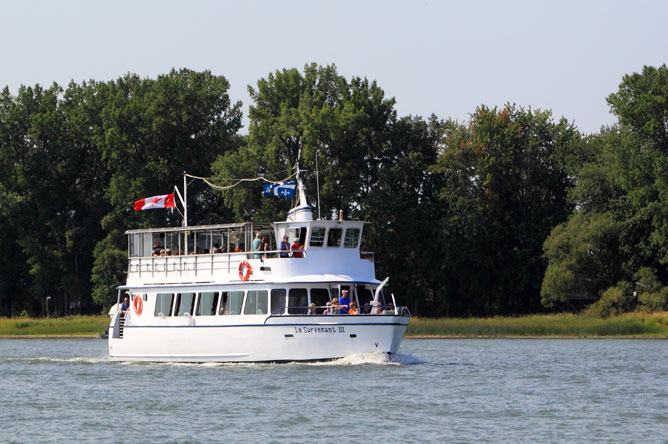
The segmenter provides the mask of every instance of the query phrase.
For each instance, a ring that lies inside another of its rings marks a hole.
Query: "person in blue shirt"
[[[120,309],[122,317],[123,316],[125,316],[129,308],[129,300],[127,296],[124,299],[123,304],[122,302]]]
[[[342,295],[339,301],[339,314],[348,314],[350,306],[350,301],[348,298],[348,290],[342,290],[341,295]]]
[[[288,251],[290,250],[289,238],[287,234],[283,236],[283,240],[281,241],[279,246],[279,250],[281,250],[280,255],[281,258],[287,258],[289,255]]]

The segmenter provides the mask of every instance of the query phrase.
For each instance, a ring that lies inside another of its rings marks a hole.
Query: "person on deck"
[[[127,296],[124,299],[123,303],[121,304],[120,311],[122,316],[125,317],[127,312],[129,308],[129,300]]]
[[[159,241],[155,241],[154,244],[153,249],[153,253],[152,251],[153,256],[159,256],[162,249],[161,243]]]
[[[351,304],[349,299],[348,298],[348,290],[342,290],[341,294],[341,298],[339,302],[339,314],[347,314],[349,313],[350,305]]]
[[[349,315],[359,315],[360,313],[355,301],[351,301],[350,304],[350,308],[348,312]]]
[[[301,244],[300,243],[298,238],[295,238],[293,244],[291,245],[291,249],[293,252],[293,257],[296,258],[302,258],[303,256],[303,245]]]
[[[259,252],[261,249],[262,241],[261,236],[261,232],[258,231],[254,240],[253,241],[252,245],[252,249],[254,252]],[[261,254],[257,253],[254,253],[253,258],[257,259],[261,258]]]
[[[290,248],[289,239],[287,234],[283,236],[283,240],[281,242],[279,246],[279,250],[281,250],[280,255],[281,258],[285,258],[289,257],[289,253],[288,252]]]

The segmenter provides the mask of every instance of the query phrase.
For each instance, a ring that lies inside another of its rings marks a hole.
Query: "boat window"
[[[156,299],[156,303],[154,313],[155,316],[171,316],[172,312],[172,304],[174,295],[171,293],[158,293]]]
[[[201,292],[198,299],[196,315],[201,316],[209,316],[214,315],[218,302],[219,292]]]
[[[244,308],[244,314],[268,314],[268,292],[265,290],[248,290],[246,297],[246,302]]]
[[[271,289],[271,313],[275,315],[279,315],[284,313],[285,308],[287,299],[286,296],[286,289]]]
[[[311,231],[310,246],[316,247],[320,247],[324,245],[325,231],[325,227],[313,227]]]
[[[355,248],[358,246],[360,230],[357,228],[348,228],[345,233],[344,246],[346,248]]]
[[[221,309],[219,310],[219,314],[224,315],[239,315],[241,311],[244,293],[243,291],[232,291],[228,292],[222,292]]]
[[[332,299],[340,297],[339,296],[339,291],[338,287],[334,287],[330,289]]]
[[[294,288],[289,290],[288,305],[288,314],[306,314],[307,310],[308,303],[308,299],[307,290],[304,288]]]
[[[184,316],[187,314],[192,314],[194,310],[195,297],[195,293],[189,293],[178,293],[177,295],[175,307],[176,307],[176,316]]]
[[[364,285],[361,285],[356,287],[357,295],[361,313],[364,314],[369,314],[373,305],[374,293],[371,289],[366,288]]]
[[[310,290],[310,298],[311,296],[310,302],[315,303],[317,307],[322,308],[327,305],[325,304],[330,301],[328,289],[320,288],[314,288]]]
[[[329,247],[339,247],[342,235],[342,229],[338,228],[330,228],[327,243],[328,248]]]
[[[176,255],[180,254],[181,250],[182,240],[182,233],[165,233],[164,242],[162,246],[165,250],[165,255]]]

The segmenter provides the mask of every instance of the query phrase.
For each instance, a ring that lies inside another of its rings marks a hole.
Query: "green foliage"
[[[572,207],[567,203],[567,193],[572,184],[566,169],[568,154],[580,135],[563,119],[555,124],[549,112],[527,110],[509,105],[501,110],[479,107],[467,126],[449,122],[443,127],[443,150],[433,171],[441,175],[444,183],[439,195],[443,210],[436,233],[442,249],[441,269],[434,272],[439,276],[441,292],[440,298],[449,302],[448,314],[479,314],[532,312],[539,309],[539,292],[545,266],[540,254],[542,245],[553,226],[565,220]]]
[[[663,311],[668,310],[668,287],[665,286],[657,279],[655,271],[648,267],[642,267],[636,275],[636,285],[638,302],[641,304],[640,309],[650,311]]]
[[[117,302],[117,292],[116,287],[123,283],[124,273],[127,269],[127,250],[121,250],[116,247],[120,242],[118,238],[122,238],[119,232],[112,232],[102,241],[96,245],[94,253],[95,259],[92,271],[92,283],[94,284],[92,295],[93,300],[97,305],[102,307],[102,313],[106,313],[111,306]]]
[[[581,287],[583,282],[592,283],[588,291],[591,295],[619,281],[631,282],[639,278],[649,282],[646,287],[637,286],[638,298],[629,301],[626,289],[620,293],[619,284],[601,295],[601,300],[592,306],[590,312],[605,316],[624,310],[633,310],[638,302],[643,310],[659,310],[665,308],[668,279],[668,193],[668,143],[666,121],[668,114],[668,68],[664,65],[658,68],[644,67],[642,72],[625,76],[617,92],[607,97],[612,111],[618,118],[618,124],[584,140],[576,157],[580,163],[572,162],[577,184],[570,196],[582,216],[574,215],[569,222],[573,227],[557,228],[545,245],[549,265],[543,285],[543,302],[547,307],[572,296],[575,287]],[[593,263],[587,264],[578,253],[577,242],[591,240],[600,247]],[[591,230],[578,222],[578,217],[591,221],[608,220],[605,224]],[[566,258],[555,253],[559,244],[573,246],[568,248]],[[586,234],[585,238],[577,233],[580,229]]]
[[[590,316],[569,314],[547,315],[535,315],[516,317],[471,318],[432,318],[412,317],[405,336],[440,337],[480,337],[491,338],[514,337],[651,337],[668,338],[668,317],[665,313],[652,315],[632,313],[618,316],[612,316],[604,319]]]
[[[615,286],[609,288],[603,292],[599,300],[590,306],[585,312],[588,315],[604,318],[626,312],[631,310],[634,304],[633,295],[633,284],[625,281],[621,281]]]
[[[70,83],[66,89],[54,84],[50,88],[22,86],[14,97],[6,87],[0,95],[0,221],[3,225],[0,246],[6,254],[0,261],[0,299],[5,313],[14,314],[24,309],[33,314],[45,314],[45,299],[50,295],[55,313],[66,314],[74,304],[84,312],[96,311],[95,301],[103,301],[112,277],[118,277],[119,261],[126,247],[121,236],[114,235],[115,245],[108,244],[109,232],[147,225],[181,224],[179,215],[169,211],[134,213],[132,202],[142,197],[171,192],[185,170],[194,175],[207,175],[209,166],[218,155],[239,145],[237,132],[241,124],[240,103],[232,104],[227,93],[229,85],[225,78],[206,72],[173,71],[156,79],[143,79],[131,74],[110,82]],[[214,194],[195,185],[190,190],[199,198],[188,216],[196,223],[216,215],[219,201]],[[95,246],[106,238],[105,248]]]
[[[621,275],[621,260],[615,255],[618,250],[620,226],[609,213],[587,216],[576,212],[568,221],[554,228],[544,244],[544,255],[549,264],[546,270],[541,289],[541,303],[546,307],[560,306],[574,300],[596,300],[601,291],[614,284]]]

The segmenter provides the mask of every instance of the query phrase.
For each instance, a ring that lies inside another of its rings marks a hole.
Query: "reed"
[[[411,319],[406,335],[416,337],[425,336],[440,337],[489,337],[493,338],[506,337],[631,337],[668,338],[668,312],[654,314],[642,313],[630,313],[604,319],[572,314],[546,315],[533,315],[517,317],[471,318],[445,318],[435,319],[415,317]]]
[[[479,338],[528,337],[627,337],[668,338],[668,312],[650,314],[646,313],[630,313],[603,319],[580,315],[565,314],[553,315],[533,315],[518,317],[471,318],[430,318],[412,317],[406,333],[407,337],[470,337]],[[105,331],[110,318],[104,314],[96,316],[73,316],[61,318],[0,318],[0,337],[91,337]]]
[[[94,336],[104,332],[109,322],[109,317],[105,315],[98,315],[96,316],[71,316],[60,318],[12,318],[0,317],[0,337],[40,337],[49,336],[56,337],[60,336],[75,337],[81,337]]]

